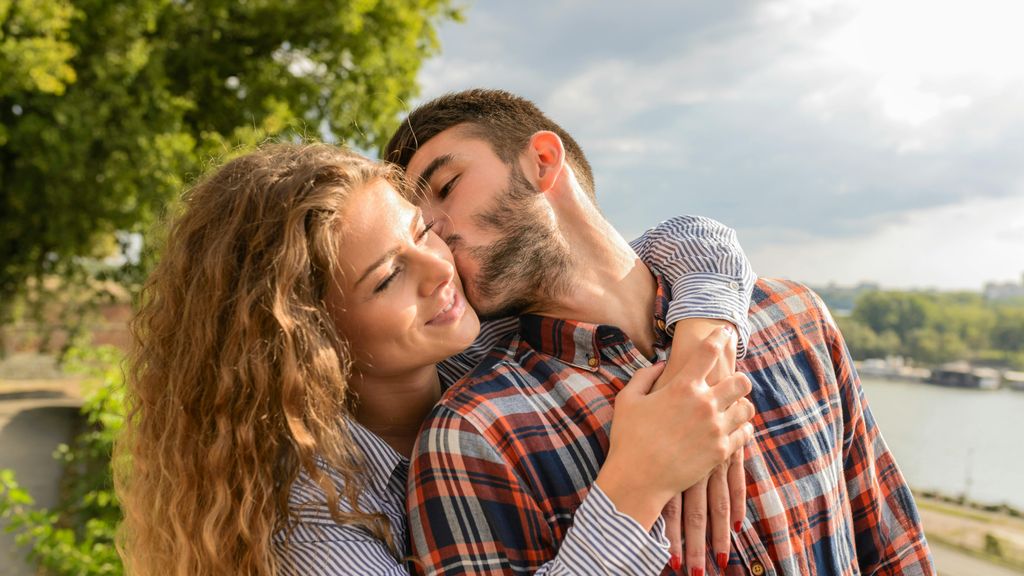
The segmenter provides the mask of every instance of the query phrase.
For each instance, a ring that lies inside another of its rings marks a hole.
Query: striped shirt
[[[410,466],[409,522],[413,550],[427,574],[528,574],[560,556],[580,526],[573,522],[574,511],[587,505],[597,491],[590,488],[606,456],[614,397],[637,370],[650,364],[619,328],[531,315],[520,317],[518,331],[507,336],[471,374],[448,390],[426,420]],[[753,382],[755,440],[746,448],[747,517],[739,533],[734,533],[727,574],[779,575],[935,574],[912,496],[875,424],[842,337],[820,299],[808,289],[792,282],[763,280],[757,283],[749,313],[752,329],[746,357],[737,365]],[[633,552],[637,561],[600,573],[651,574],[650,565],[639,559],[659,552],[653,537],[648,545],[598,549],[619,558]],[[666,357],[671,335],[658,328],[668,312],[668,288],[660,278],[654,320],[658,358]],[[717,574],[709,545],[707,564]],[[669,558],[661,550],[659,569]]]
[[[668,304],[664,318],[670,331],[677,320],[694,317],[724,319],[733,322],[739,330],[741,352],[749,334],[746,312],[755,277],[733,230],[711,219],[684,215],[665,221],[630,244],[646,264],[662,270],[678,296]],[[282,574],[338,575],[343,574],[408,575],[407,567],[391,554],[386,544],[359,527],[338,524],[331,518],[323,491],[305,475],[300,475],[289,494],[290,507],[297,512],[298,524],[287,539],[283,532],[275,535],[273,546]],[[665,563],[668,543],[663,536],[660,522],[648,533],[629,517],[621,514],[599,489],[595,489],[585,503],[575,510],[575,528],[562,544],[560,557],[532,574],[626,573],[627,566],[646,574],[656,574]],[[370,483],[360,498],[361,510],[382,512],[387,518],[395,541],[407,547],[406,490],[409,461],[381,439],[354,421],[348,420],[353,440],[366,455]],[[485,323],[477,340],[466,351],[437,365],[443,386],[447,387],[469,372],[502,339],[519,327],[517,318]],[[342,479],[330,470],[324,470],[341,489]],[[343,500],[340,504],[342,511],[352,511],[351,504]]]

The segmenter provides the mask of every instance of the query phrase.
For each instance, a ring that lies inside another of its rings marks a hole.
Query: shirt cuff
[[[622,574],[650,575],[660,573],[669,561],[669,543],[664,534],[664,519],[659,517],[649,533],[634,519],[618,511],[613,503],[595,483],[575,513],[572,528],[567,532],[559,550],[558,559],[566,566],[575,567],[573,573]]]
[[[709,273],[689,273],[680,278],[672,285],[672,296],[665,320],[670,335],[674,333],[674,325],[677,321],[690,318],[704,318],[726,320],[735,325],[738,333],[737,344],[737,360],[745,355],[751,331],[748,319],[749,306],[753,285],[723,274]]]

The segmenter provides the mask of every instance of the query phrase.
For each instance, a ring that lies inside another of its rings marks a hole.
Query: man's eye
[[[452,252],[456,250],[462,238],[457,234],[453,233],[443,235],[442,238]]]
[[[443,201],[449,196],[453,188],[458,181],[460,176],[456,176],[447,181],[447,183],[439,190],[438,195],[439,199]]]

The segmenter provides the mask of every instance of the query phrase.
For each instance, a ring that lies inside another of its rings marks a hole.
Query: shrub
[[[86,375],[85,398],[82,410],[86,425],[70,446],[62,444],[53,455],[65,464],[66,474],[62,502],[55,510],[35,507],[31,496],[19,486],[12,470],[0,470],[0,518],[8,522],[7,530],[15,532],[17,544],[31,547],[28,557],[50,573],[64,575],[121,575],[123,569],[114,545],[117,525],[121,517],[119,504],[113,491],[110,462],[114,438],[123,424],[123,378],[121,368],[121,353],[112,347],[70,349],[65,360],[65,369]]]

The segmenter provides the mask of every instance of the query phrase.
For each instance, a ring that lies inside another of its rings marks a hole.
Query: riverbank
[[[930,542],[957,550],[978,559],[1024,574],[1024,520],[1019,511],[1004,507],[988,507],[967,503],[959,503],[954,499],[931,493],[915,493],[925,532]]]

